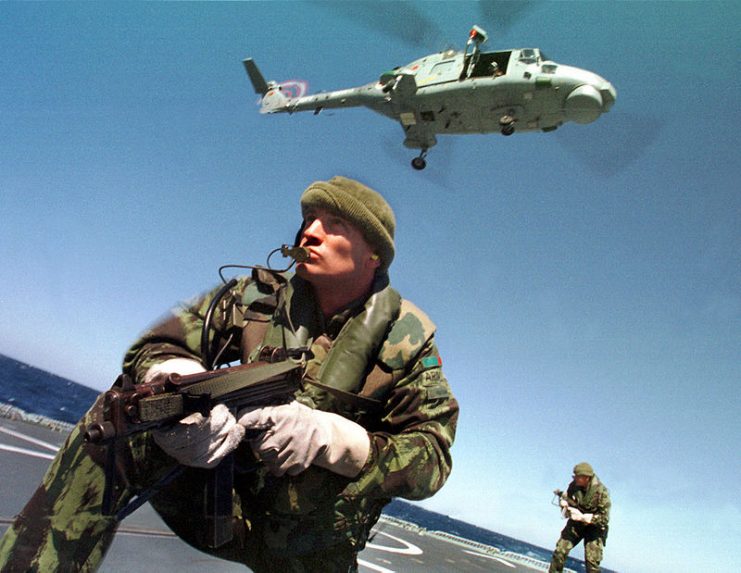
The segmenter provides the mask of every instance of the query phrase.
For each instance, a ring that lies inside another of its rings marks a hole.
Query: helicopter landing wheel
[[[506,136],[512,135],[515,130],[515,124],[516,120],[512,115],[506,114],[500,118],[499,122],[501,129],[501,133]]]
[[[425,158],[426,154],[426,150],[423,150],[418,157],[413,158],[411,162],[412,167],[416,170],[423,170],[426,166],[426,162]]]
[[[412,159],[411,164],[413,168],[417,170],[421,170],[425,168],[426,166],[426,161],[424,158],[420,157],[416,157]]]

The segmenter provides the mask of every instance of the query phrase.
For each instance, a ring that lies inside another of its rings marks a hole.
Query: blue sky
[[[513,6],[477,2],[384,3],[382,10],[360,2],[350,11],[325,3],[4,3],[0,3],[0,297],[0,352],[102,390],[116,378],[124,350],[148,324],[174,304],[218,283],[217,266],[227,263],[264,263],[267,252],[292,238],[299,222],[298,196],[311,181],[342,173],[362,180],[386,194],[398,217],[397,255],[390,274],[397,289],[427,311],[436,322],[445,371],[462,406],[451,481],[425,507],[548,547],[555,545],[562,524],[549,492],[567,484],[573,464],[588,459],[613,493],[614,512],[604,566],[625,571],[733,570],[741,559],[741,458],[739,454],[741,382],[741,241],[738,152],[741,3],[532,2],[505,27],[499,24]],[[430,151],[425,172],[412,171],[400,126],[367,110],[262,117],[240,60],[251,55],[269,80],[305,79],[313,92],[373,82],[382,72],[448,46],[462,47],[474,22],[490,31],[488,49],[539,46],[555,61],[592,70],[613,82],[619,94],[614,109],[592,125],[567,125],[552,134],[481,135],[447,138]]]

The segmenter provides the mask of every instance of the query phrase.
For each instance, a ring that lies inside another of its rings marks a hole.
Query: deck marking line
[[[483,557],[488,559],[495,560],[503,564],[512,568],[516,568],[516,565],[509,562],[498,557],[493,556],[469,550],[462,550],[466,553],[479,557]]]
[[[55,456],[50,454],[35,451],[8,445],[0,444],[0,450],[3,450],[14,453],[19,453],[24,455],[46,459],[53,460]]]
[[[358,565],[363,567],[368,568],[379,573],[395,573],[395,571],[360,559],[358,559]]]
[[[49,443],[26,435],[0,426],[0,432],[7,434],[11,436],[45,448],[55,452],[56,452],[60,449],[56,446]]]
[[[369,542],[366,546],[377,550],[406,555],[420,555],[424,552],[420,548],[404,540],[379,530],[376,535],[383,535],[405,546],[405,548],[401,548],[379,545]]]

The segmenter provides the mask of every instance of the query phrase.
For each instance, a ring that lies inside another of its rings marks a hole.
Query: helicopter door
[[[419,78],[418,81],[418,85],[429,85],[453,81],[457,79],[458,75],[458,68],[461,62],[454,60],[448,60],[436,63],[430,71],[430,74],[423,79]]]

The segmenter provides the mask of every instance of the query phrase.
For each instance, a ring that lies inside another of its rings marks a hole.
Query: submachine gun
[[[142,432],[172,424],[192,413],[199,412],[206,416],[216,404],[224,404],[233,412],[245,407],[289,402],[300,385],[303,363],[287,358],[285,352],[262,352],[259,361],[248,364],[188,375],[171,374],[158,377],[149,383],[135,384],[127,374],[120,375],[113,387],[104,396],[103,421],[88,425],[85,437],[86,442],[106,445],[105,482],[102,511],[106,515],[115,515],[119,522],[151,498],[160,488],[171,482],[185,470],[185,466],[178,465],[149,489],[141,493],[120,510],[115,512],[118,490],[116,465],[119,440]],[[220,547],[232,539],[232,489],[235,457],[231,454],[224,458],[216,468],[209,470],[205,488],[205,543],[212,548]]]

